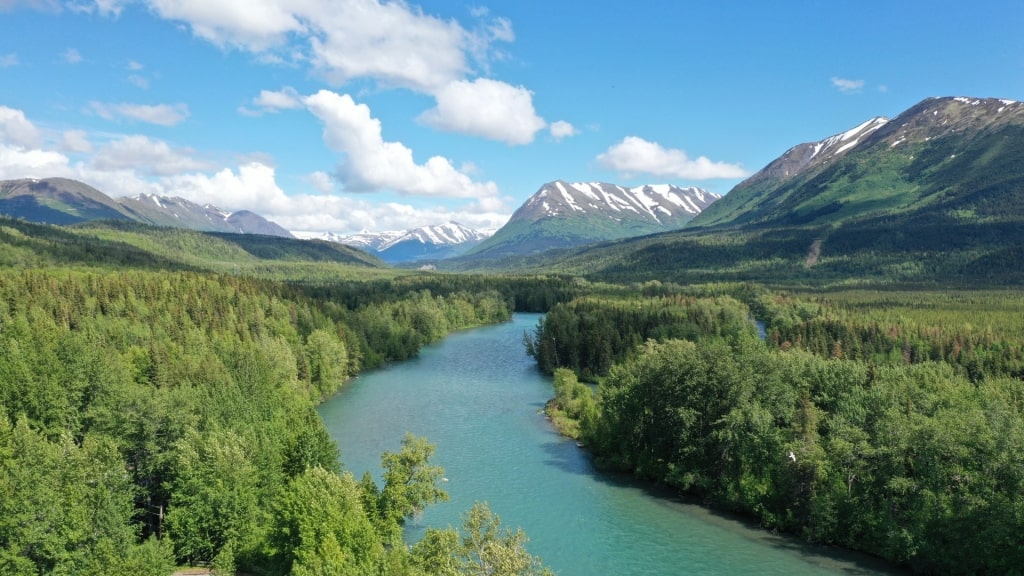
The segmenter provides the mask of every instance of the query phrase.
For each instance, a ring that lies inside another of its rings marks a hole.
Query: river
[[[511,322],[457,333],[423,350],[418,358],[364,374],[320,407],[320,414],[340,448],[344,466],[358,477],[368,470],[380,481],[380,454],[383,450],[397,451],[405,431],[428,438],[437,448],[433,462],[445,468],[450,502],[433,505],[407,526],[407,539],[417,541],[427,526],[461,526],[461,515],[477,501],[486,501],[507,527],[521,527],[530,538],[528,549],[561,576],[717,574],[799,575],[895,573],[869,558],[830,549],[807,546],[793,539],[774,536],[736,520],[652,492],[647,486],[594,470],[584,450],[556,434],[541,412],[545,402],[553,394],[550,379],[540,374],[524,351],[521,334],[535,328],[539,315],[517,314]]]

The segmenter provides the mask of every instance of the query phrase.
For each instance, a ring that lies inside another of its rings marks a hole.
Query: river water
[[[719,574],[797,575],[894,573],[868,558],[817,547],[773,535],[690,504],[684,504],[625,478],[595,471],[585,452],[553,431],[541,410],[553,393],[550,380],[539,373],[524,352],[522,334],[535,328],[539,315],[517,313],[512,322],[458,333],[423,350],[419,358],[361,375],[320,407],[320,415],[340,448],[344,466],[358,477],[368,470],[380,481],[380,453],[397,450],[406,431],[429,439],[437,448],[433,462],[444,467],[450,501],[432,506],[407,526],[407,539],[417,541],[427,526],[461,526],[461,515],[477,501],[486,501],[507,527],[521,527],[530,538],[528,549],[561,576]]]

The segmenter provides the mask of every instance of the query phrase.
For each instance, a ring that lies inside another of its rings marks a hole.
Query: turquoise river
[[[524,352],[521,336],[536,325],[539,315],[519,314],[509,323],[456,333],[423,350],[419,358],[361,375],[319,408],[324,422],[339,445],[344,466],[358,477],[367,471],[380,478],[380,452],[397,450],[406,431],[428,438],[437,448],[433,462],[444,467],[451,501],[431,506],[408,526],[407,538],[415,542],[427,526],[460,526],[462,514],[476,501],[486,501],[507,527],[521,527],[530,538],[528,549],[561,576],[690,574],[697,575],[756,574],[761,575],[886,574],[885,566],[864,557],[805,545],[796,540],[773,535],[694,505],[682,503],[625,478],[595,471],[585,451],[555,433],[541,411],[552,392],[550,379],[539,373]]]

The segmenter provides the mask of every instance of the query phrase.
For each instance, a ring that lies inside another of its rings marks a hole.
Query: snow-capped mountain
[[[180,227],[198,230],[269,235],[285,237],[293,237],[288,231],[252,212],[247,210],[228,212],[210,204],[201,205],[179,197],[169,197],[146,194],[140,194],[133,197],[119,198],[118,202],[132,217],[158,226]]]
[[[787,179],[828,164],[849,152],[862,143],[872,134],[887,124],[889,119],[882,117],[875,117],[855,127],[817,142],[803,143],[792,147],[781,156],[749,179],[748,182],[755,182],[759,179]]]
[[[796,145],[738,186],[693,222],[692,227],[753,225],[762,226],[824,224],[834,226],[840,222],[857,218],[904,215],[941,206],[950,212],[980,218],[983,213],[1000,219],[1020,209],[1020,201],[994,200],[1009,191],[1019,190],[1015,180],[1020,173],[1021,132],[1024,128],[1024,103],[1005,99],[961,97],[929,97],[890,120],[878,116],[824,140]]]
[[[316,234],[295,232],[297,236],[308,239],[312,238],[345,244],[377,255],[387,262],[404,262],[431,259],[442,259],[461,254],[491,235],[487,232],[478,231],[455,222],[449,222],[444,224],[428,226],[405,231],[361,232],[348,235],[341,235],[329,232]]]
[[[614,221],[639,220],[648,221],[661,227],[671,227],[676,223],[684,223],[720,197],[697,187],[680,187],[672,185],[648,185],[630,188],[608,183],[568,183],[560,180],[546,184],[517,210],[512,219],[522,218],[537,219],[548,217],[563,217],[579,214],[588,216],[603,215]]]
[[[181,198],[173,198],[143,194],[133,197],[112,198],[83,182],[65,178],[45,178],[0,181],[0,213],[32,221],[56,224],[67,224],[100,219],[127,220],[153,225],[206,231],[257,234],[292,237],[288,231],[256,214],[246,210],[230,213],[211,205],[203,206]]]
[[[665,184],[628,187],[607,183],[571,183],[559,180],[545,184],[516,211],[506,225],[470,253],[474,256],[490,257],[514,254],[524,254],[600,241],[638,236],[680,228],[721,196],[697,187],[682,187]]]

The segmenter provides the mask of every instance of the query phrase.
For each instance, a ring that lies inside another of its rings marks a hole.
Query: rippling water
[[[518,315],[510,323],[458,333],[423,351],[420,358],[362,375],[319,409],[324,421],[341,448],[343,465],[358,477],[368,470],[380,479],[379,453],[398,450],[405,431],[427,438],[438,447],[433,461],[445,468],[450,502],[431,506],[406,532],[411,541],[418,540],[426,526],[460,526],[460,516],[476,501],[486,501],[507,527],[521,527],[531,539],[528,549],[561,575],[757,574],[762,575],[877,574],[892,573],[868,558],[805,545],[791,539],[777,537],[698,507],[673,501],[625,478],[595,472],[583,450],[553,431],[540,410],[552,393],[550,380],[538,373],[523,350],[521,335],[536,326],[538,315]]]

